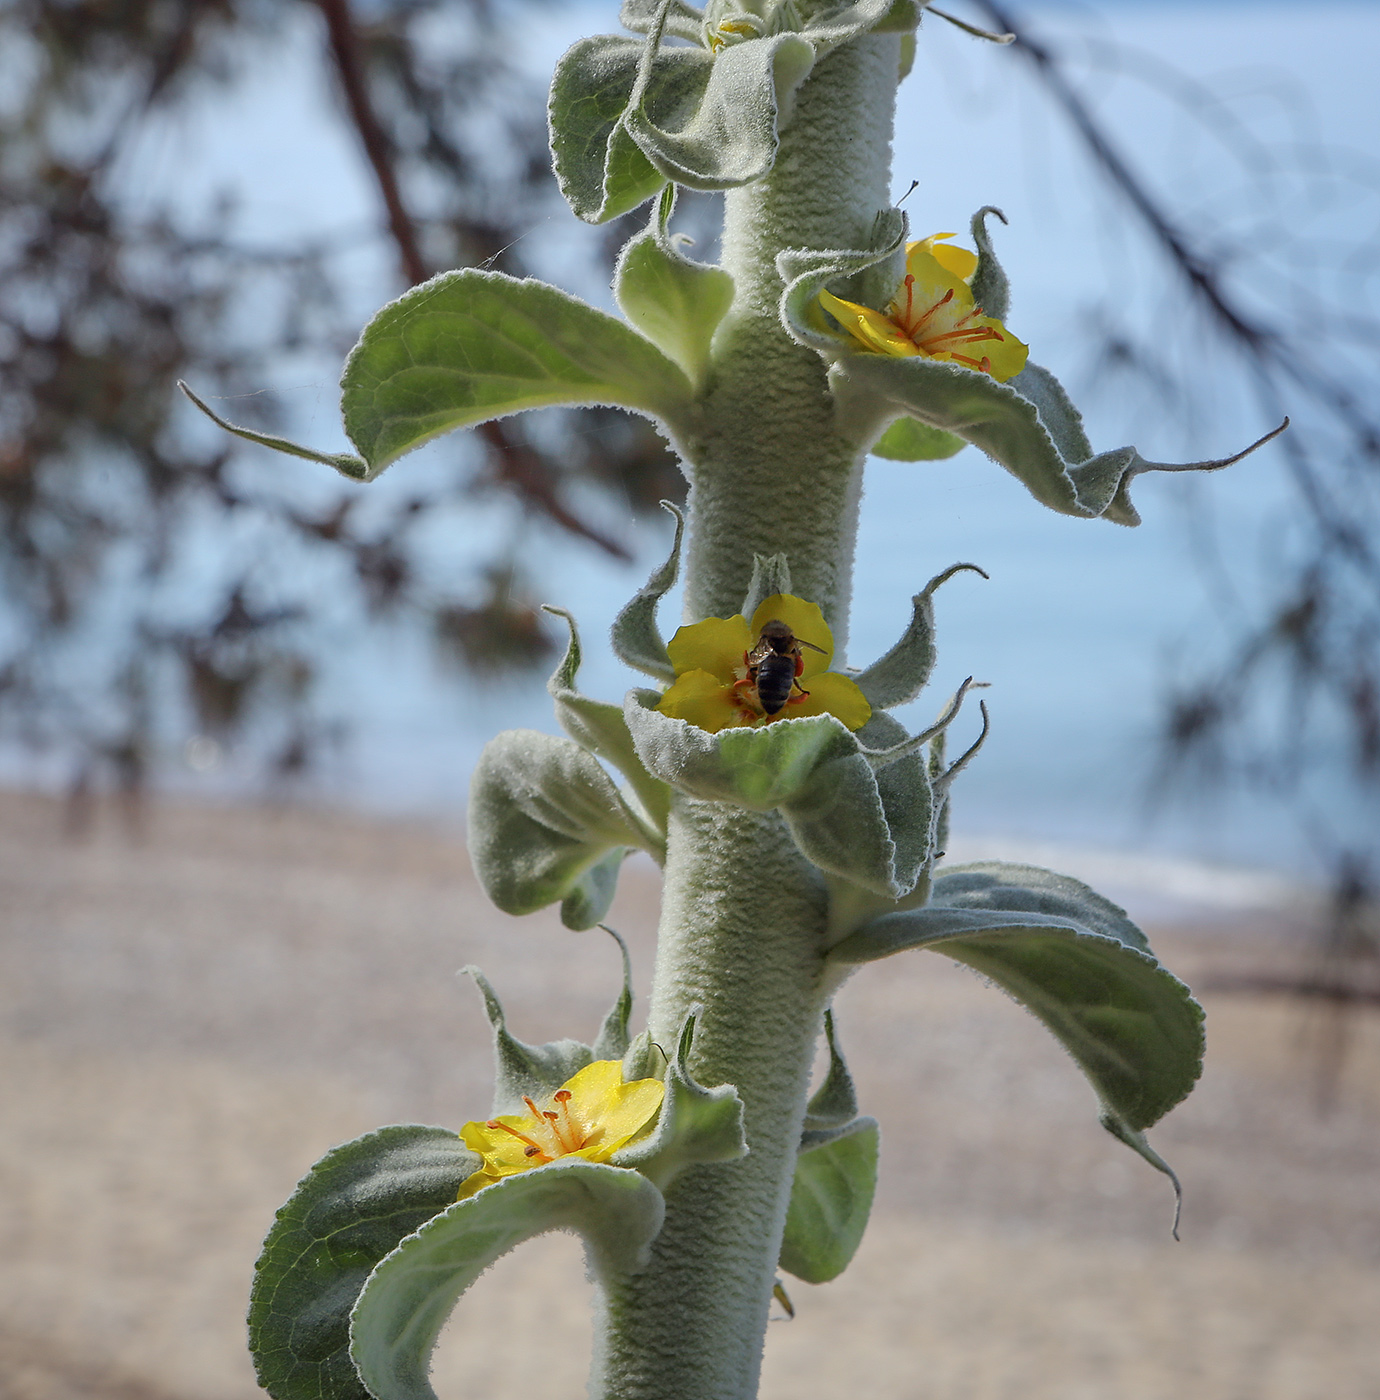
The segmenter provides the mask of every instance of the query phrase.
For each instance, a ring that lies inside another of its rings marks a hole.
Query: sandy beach
[[[107,813],[81,841],[64,838],[59,804],[42,797],[0,796],[0,1398],[13,1400],[246,1400],[257,1392],[242,1332],[247,1283],[262,1232],[303,1171],[330,1146],[388,1121],[458,1124],[488,1111],[489,1035],[476,992],[455,970],[475,962],[494,980],[523,1038],[590,1037],[617,988],[617,953],[604,934],[565,931],[551,914],[516,921],[492,910],[477,889],[456,831],[311,812],[154,806],[137,841]],[[1318,1106],[1302,1008],[1275,998],[1209,996],[1209,1070],[1195,1095],[1152,1134],[1186,1186],[1182,1244],[1171,1241],[1168,1187],[1098,1127],[1092,1093],[1054,1042],[1020,1008],[940,956],[910,955],[858,975],[839,997],[839,1023],[864,1106],[883,1122],[882,1175],[872,1225],[852,1268],[830,1286],[789,1285],[798,1316],[768,1329],[765,1400],[817,1400],[854,1393],[910,1400],[1372,1400],[1380,1388],[1380,1012],[1357,1013],[1351,1054],[1332,1109]],[[582,1396],[589,1344],[583,1265],[576,1240],[550,1236],[510,1255],[463,1300],[436,1359],[438,1394],[504,1400]],[[1150,930],[1165,961],[1184,977],[1291,954],[1284,925],[1240,920]],[[649,976],[657,894],[654,870],[630,864],[611,920],[630,940],[640,991]]]

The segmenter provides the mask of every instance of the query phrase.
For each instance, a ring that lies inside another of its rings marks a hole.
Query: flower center
[[[571,1091],[562,1088],[553,1095],[554,1109],[540,1110],[529,1096],[523,1097],[533,1121],[530,1132],[525,1133],[510,1125],[490,1119],[486,1124],[489,1129],[505,1131],[525,1144],[524,1154],[539,1165],[579,1150],[587,1144],[589,1135],[570,1111]]]
[[[908,273],[904,279],[905,299],[903,308],[898,298],[889,308],[891,319],[922,355],[931,356],[946,352],[953,360],[990,373],[990,363],[986,356],[978,358],[959,352],[958,346],[970,347],[987,342],[1002,342],[1005,338],[994,326],[968,324],[982,315],[982,308],[975,304],[956,319],[951,311],[941,315],[954,299],[954,290],[950,288],[937,300],[918,313],[915,302],[915,277]]]

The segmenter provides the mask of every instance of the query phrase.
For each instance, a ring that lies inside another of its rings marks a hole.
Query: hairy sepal
[[[349,1356],[349,1315],[373,1268],[405,1238],[454,1202],[461,1182],[481,1165],[479,1156],[465,1147],[454,1131],[436,1127],[399,1125],[382,1128],[332,1150],[311,1168],[277,1215],[256,1264],[248,1317],[250,1345],[259,1384],[276,1400],[367,1400],[368,1394]]]
[[[969,965],[1007,991],[1047,1026],[1081,1067],[1101,1100],[1103,1125],[1173,1179],[1173,1174],[1146,1143],[1142,1132],[1188,1095],[1200,1074],[1204,1044],[1202,1010],[1188,989],[1156,961],[1143,934],[1118,907],[1076,880],[1035,867],[986,862],[948,869],[934,879],[929,906],[881,916],[841,941],[829,954],[834,965],[855,965],[911,948],[929,948]]]
[[[366,1387],[377,1400],[437,1400],[428,1379],[431,1354],[441,1330],[462,1294],[489,1266],[524,1240],[555,1230],[573,1231],[583,1238],[591,1271],[598,1279],[634,1272],[643,1266],[664,1218],[665,1203],[660,1191],[644,1175],[612,1166],[567,1158],[505,1178],[444,1210],[407,1238],[373,1269],[351,1314],[351,1356]]]
[[[494,1036],[494,1093],[492,1111],[495,1115],[527,1112],[525,1098],[546,1099],[594,1060],[620,1058],[628,1052],[627,1020],[631,1005],[628,959],[624,948],[624,982],[620,995],[606,1016],[594,1046],[568,1038],[539,1045],[526,1044],[509,1033],[502,1004],[490,982],[476,966],[466,966],[461,973],[472,978],[481,993]]]
[[[502,733],[485,746],[471,781],[468,817],[470,854],[477,876],[492,901],[507,914],[527,914],[561,900],[563,921],[571,928],[588,928],[604,916],[612,897],[617,867],[628,850],[639,847],[657,854],[658,848],[600,764],[576,743],[534,731],[516,730]]]
[[[563,610],[549,607],[545,610],[565,620],[569,630],[567,652],[547,683],[558,721],[571,739],[588,752],[616,766],[628,780],[642,811],[633,813],[656,860],[663,860],[670,787],[651,775],[636,754],[621,706],[595,700],[577,691],[576,684],[582,656],[578,630],[573,616]]]
[[[347,434],[368,464],[367,480],[405,453],[446,432],[529,409],[558,404],[620,406],[671,423],[690,401],[691,388],[683,372],[651,343],[620,320],[549,284],[473,268],[436,276],[385,307],[369,323],[347,361],[342,379],[342,406]]]
[[[674,585],[678,576],[685,519],[679,508],[669,501],[661,501],[662,507],[674,517],[676,523],[673,544],[666,560],[653,571],[647,582],[620,612],[614,622],[611,633],[611,645],[616,656],[628,666],[667,683],[674,681],[675,672],[657,622],[656,614],[661,599]]]
[[[654,1130],[647,1136],[617,1151],[611,1160],[614,1165],[638,1170],[664,1191],[675,1177],[689,1165],[731,1162],[748,1154],[743,1119],[743,1105],[734,1085],[701,1086],[689,1072],[687,1062],[695,1033],[697,1014],[692,1012],[682,1025],[675,1052],[664,1069],[665,1096]]]
[[[935,628],[933,597],[938,588],[959,572],[971,571],[986,579],[986,573],[975,564],[957,563],[931,579],[922,591],[912,599],[913,611],[910,623],[900,640],[883,656],[852,678],[875,710],[891,708],[914,701],[928,683],[936,661]]]

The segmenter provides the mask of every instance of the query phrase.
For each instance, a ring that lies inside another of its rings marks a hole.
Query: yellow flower
[[[712,734],[729,727],[754,726],[780,719],[833,714],[851,730],[860,729],[871,716],[871,707],[855,683],[846,676],[827,670],[833,654],[833,636],[818,606],[789,594],[776,594],[762,602],[750,623],[740,614],[726,619],[710,618],[678,629],[667,648],[677,677],[656,708],[670,717],[683,719]],[[759,694],[754,656],[763,640],[763,630],[773,623],[784,624],[786,638],[793,638],[798,648],[778,653],[794,660],[795,676],[784,704],[769,714]]]
[[[659,1078],[624,1082],[621,1061],[595,1061],[577,1073],[553,1095],[547,1108],[540,1107],[529,1097],[523,1097],[530,1115],[502,1115],[489,1121],[465,1123],[459,1135],[466,1145],[483,1157],[483,1166],[462,1183],[457,1198],[463,1201],[502,1178],[569,1156],[603,1163],[642,1130],[658,1113],[665,1087]]]
[[[921,356],[959,363],[1005,382],[1022,370],[1029,350],[994,318],[983,315],[968,285],[979,261],[971,251],[937,242],[955,236],[949,232],[907,244],[906,275],[885,314],[820,291],[820,302],[866,351],[897,356]]]

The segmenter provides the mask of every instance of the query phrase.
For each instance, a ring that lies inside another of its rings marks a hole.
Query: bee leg
[[[794,690],[799,694],[792,694],[788,697],[787,704],[799,704],[811,694],[802,687],[798,679],[793,681]]]

